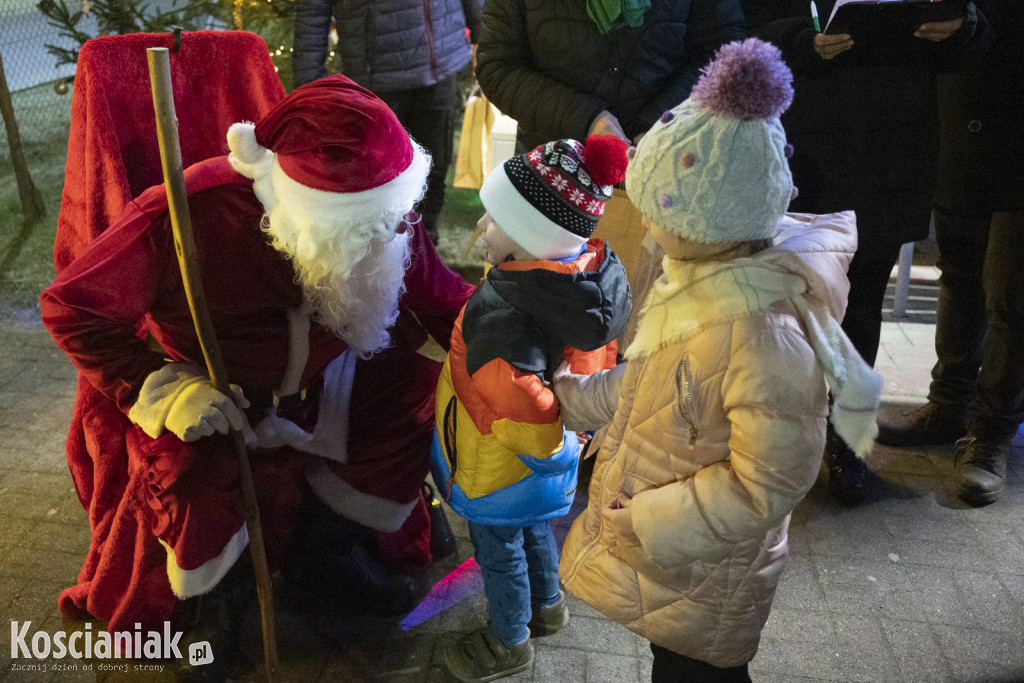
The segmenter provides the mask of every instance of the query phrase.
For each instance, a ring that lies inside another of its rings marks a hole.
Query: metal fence
[[[49,53],[46,46],[53,45],[67,49],[80,48],[72,39],[61,36],[58,30],[47,23],[47,18],[37,7],[38,0],[0,0],[0,51],[22,141],[27,151],[40,142],[50,147],[61,142],[66,144],[70,119],[71,89],[75,66],[69,63],[57,67],[57,57]],[[276,16],[273,12],[246,13],[245,29],[257,32],[272,46],[271,55],[277,65],[289,73],[282,73],[290,79],[289,49],[291,37],[290,3],[283,3]],[[76,28],[88,35],[98,35],[96,18],[88,12],[90,0],[66,0],[74,12],[79,1],[85,14]],[[185,3],[181,0],[151,0],[145,3],[145,11],[168,11],[181,8]],[[8,172],[10,155],[6,136],[0,133],[0,180]],[[213,29],[228,28],[221,22],[209,15],[202,27]]]
[[[69,40],[61,38],[53,28],[48,25],[45,17],[36,7],[37,0],[0,0],[0,53],[8,86],[11,91],[15,115],[23,143],[28,148],[35,144],[67,139],[70,114],[70,94],[59,95],[53,86],[59,81],[74,74],[74,65],[68,64],[56,67],[56,58],[48,52],[45,46],[51,44],[74,48]],[[6,135],[0,135],[0,153],[6,162],[9,158]],[[95,33],[95,20],[86,16],[81,25],[85,31]]]

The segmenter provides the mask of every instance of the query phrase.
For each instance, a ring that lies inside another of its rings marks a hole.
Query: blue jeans
[[[549,522],[545,521],[528,527],[494,526],[469,522],[470,535],[475,548],[475,555],[482,572],[491,630],[503,643],[510,644],[521,642],[529,636],[527,625],[532,615],[531,602],[546,605],[554,604],[560,596],[558,572],[559,553]]]

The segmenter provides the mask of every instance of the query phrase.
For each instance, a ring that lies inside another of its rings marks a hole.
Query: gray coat
[[[474,31],[479,20],[480,5],[478,0],[295,0],[295,15],[293,67],[294,84],[298,86],[327,75],[326,60],[331,17],[335,18],[339,40],[337,49],[341,55],[343,74],[376,93],[394,92],[432,85],[456,73],[470,61],[470,49],[464,33],[467,25]]]

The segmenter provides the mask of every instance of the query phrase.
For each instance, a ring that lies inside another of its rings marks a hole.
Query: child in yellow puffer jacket
[[[792,98],[791,74],[772,45],[752,39],[723,46],[694,88],[691,98],[666,113],[641,141],[627,173],[627,190],[664,252],[663,273],[648,297],[624,368],[585,377],[560,374],[554,384],[567,426],[589,429],[610,422],[591,481],[587,510],[575,521],[565,543],[560,573],[567,589],[609,617],[652,641],[654,681],[750,681],[746,666],[755,654],[786,556],[788,516],[817,479],[828,420],[861,456],[871,448],[882,379],[863,362],[839,327],[849,286],[845,274],[857,244],[853,213],[783,216],[794,190],[787,160],[790,149],[778,117]],[[835,401],[829,418],[829,390]]]

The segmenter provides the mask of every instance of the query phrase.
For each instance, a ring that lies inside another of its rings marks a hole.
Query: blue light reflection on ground
[[[457,604],[467,597],[483,590],[483,582],[479,567],[474,558],[471,556],[434,585],[423,601],[400,622],[403,632],[421,624],[445,610]]]

